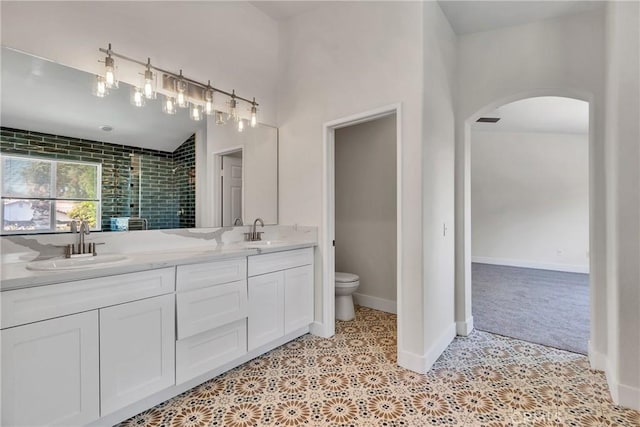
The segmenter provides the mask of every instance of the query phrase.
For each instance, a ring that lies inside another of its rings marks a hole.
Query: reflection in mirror
[[[213,154],[213,226],[227,226],[238,225],[240,218],[243,225],[251,224],[258,217],[262,218],[265,224],[278,224],[278,129],[260,124],[257,128],[247,128],[242,132],[237,132],[232,126],[215,126],[208,129],[209,148]]]
[[[160,99],[147,100],[141,109],[130,104],[131,87],[123,82],[105,98],[94,97],[90,92],[95,79],[94,75],[2,47],[1,106],[0,161],[2,234],[53,232],[68,231],[72,220],[88,220],[93,230],[159,229],[164,228],[195,227],[195,194],[196,136],[204,138],[206,123],[190,121],[186,109],[173,116],[163,115]]]

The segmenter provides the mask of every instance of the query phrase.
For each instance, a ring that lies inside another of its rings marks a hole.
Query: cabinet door
[[[106,415],[175,384],[175,296],[171,294],[128,303],[100,310],[100,346],[101,416]]]
[[[95,420],[99,417],[99,371],[98,348],[98,311],[94,310],[4,330],[1,332],[2,354],[2,426],[83,425]]]
[[[248,278],[248,297],[249,303],[248,326],[248,350],[250,351],[284,335],[284,272],[277,272]]]
[[[312,264],[291,269],[284,271],[284,294],[285,298],[284,307],[285,335],[297,329],[308,326],[313,320],[314,273]]]

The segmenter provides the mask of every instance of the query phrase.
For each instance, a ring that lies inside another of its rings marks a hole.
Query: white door
[[[249,306],[248,323],[248,350],[250,351],[263,345],[284,335],[284,272],[281,271],[248,278],[248,302]]]
[[[2,426],[84,425],[99,418],[98,311],[94,310],[87,312],[34,323],[1,331],[2,351]]]
[[[236,218],[242,218],[242,158],[225,155],[222,159],[222,226],[232,226]]]
[[[100,352],[101,416],[106,415],[175,384],[175,296],[170,294],[100,309]]]
[[[285,322],[285,328],[284,333],[287,334],[297,329],[308,326],[313,320],[313,286],[314,274],[312,265],[307,265],[284,271],[284,292],[285,300],[284,304]]]

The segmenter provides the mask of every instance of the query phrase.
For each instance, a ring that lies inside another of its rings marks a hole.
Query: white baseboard
[[[606,371],[607,366],[607,362],[606,355],[599,352],[593,348],[591,340],[588,340],[588,358],[592,369],[600,371]]]
[[[425,357],[417,354],[406,351],[399,350],[397,357],[398,357],[397,362],[400,367],[407,369],[411,371],[423,374],[429,370],[426,368]]]
[[[546,263],[524,260],[486,257],[480,257],[472,256],[472,263],[479,263],[484,264],[508,266],[556,271],[566,272],[581,273],[589,274],[589,265],[578,265],[562,264]]]
[[[462,321],[456,322],[456,332],[458,336],[467,336],[473,331],[474,327],[474,320],[472,316],[468,318],[467,317],[466,321]]]
[[[614,404],[628,408],[640,411],[640,387],[635,387],[620,383],[617,380],[613,374],[614,371],[609,363],[607,363],[607,367],[605,373],[611,396]]]
[[[318,336],[324,338],[329,338],[334,335],[330,332],[330,331],[328,327],[323,323],[315,321],[310,326],[310,333],[313,335]]]
[[[447,327],[433,345],[430,346],[426,353],[425,358],[425,364],[424,366],[425,372],[429,371],[433,365],[441,355],[444,351],[454,339],[456,335],[456,324],[452,323],[449,327]]]
[[[353,296],[354,298],[354,302],[358,305],[394,314],[397,314],[397,302],[392,300],[385,299],[371,296],[358,293],[354,293]]]

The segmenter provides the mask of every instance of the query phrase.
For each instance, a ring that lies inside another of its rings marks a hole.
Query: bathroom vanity
[[[18,277],[3,283],[0,331],[2,343],[2,425],[112,425],[159,403],[308,332],[313,319],[314,243],[293,243],[267,249],[248,248],[238,245],[229,249],[188,253],[131,255],[127,262],[96,270],[46,274],[25,272],[23,280]]]

